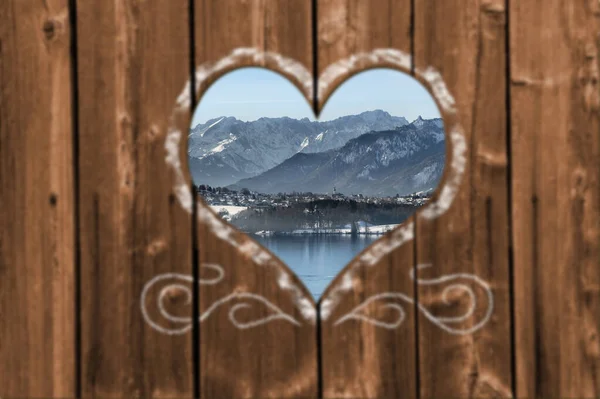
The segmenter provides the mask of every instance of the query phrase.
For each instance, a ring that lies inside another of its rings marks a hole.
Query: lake
[[[262,236],[252,236],[259,242],[270,250],[286,263],[305,284],[317,301],[328,285],[341,270],[361,251],[382,236],[371,235],[367,236],[363,235],[355,236],[330,234],[332,235],[310,235]]]

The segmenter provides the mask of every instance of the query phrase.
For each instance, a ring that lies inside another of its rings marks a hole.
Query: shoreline
[[[324,229],[298,229],[291,231],[281,231],[261,230],[254,232],[244,232],[247,234],[255,235],[263,237],[272,236],[286,236],[309,235],[327,235],[362,236],[369,236],[374,235],[378,236],[383,235],[399,226],[401,224],[389,224],[387,225],[380,225],[370,226],[367,231],[362,229],[358,231],[352,232],[350,228]]]

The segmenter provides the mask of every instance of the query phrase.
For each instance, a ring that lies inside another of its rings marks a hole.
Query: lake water
[[[334,235],[296,235],[294,236],[254,236],[254,238],[284,261],[304,283],[315,298],[318,299],[334,277],[362,250],[380,237],[375,235],[366,236]]]

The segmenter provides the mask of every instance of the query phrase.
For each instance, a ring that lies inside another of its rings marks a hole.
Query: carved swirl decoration
[[[417,285],[428,286],[449,284],[442,289],[441,297],[444,304],[449,304],[449,294],[459,292],[467,295],[469,306],[463,314],[451,317],[436,316],[424,305],[402,292],[386,292],[373,295],[357,306],[351,311],[338,319],[334,324],[338,325],[351,320],[356,320],[366,322],[378,327],[389,329],[394,329],[400,326],[404,321],[406,314],[401,302],[411,305],[416,304],[417,309],[431,322],[448,333],[456,335],[470,334],[482,328],[489,320],[493,311],[494,301],[493,293],[487,282],[475,275],[467,273],[459,273],[428,279],[415,278],[415,271],[432,266],[428,264],[416,266],[410,273],[410,277]],[[470,327],[461,328],[456,326],[473,318],[480,301],[472,285],[480,288],[484,293],[487,306],[482,318]],[[369,305],[380,306],[388,309],[392,309],[397,313],[394,321],[382,321],[364,312]]]
[[[141,309],[144,320],[154,329],[161,333],[169,335],[181,335],[192,329],[192,317],[175,316],[167,310],[165,303],[169,294],[175,290],[184,294],[184,305],[191,305],[193,280],[192,276],[176,273],[165,273],[157,276],[146,283],[141,295]],[[229,320],[236,328],[243,329],[253,328],[277,320],[284,320],[297,326],[301,325],[299,321],[283,311],[263,296],[246,292],[235,292],[216,301],[199,315],[200,324],[219,308],[228,304],[232,304],[228,313]],[[212,278],[199,278],[198,285],[215,285],[222,281],[225,276],[225,272],[221,266],[216,264],[203,264],[199,266],[216,274]],[[153,288],[157,288],[160,284],[164,284],[157,293],[156,308],[161,318],[165,321],[176,326],[167,328],[161,325],[151,317],[147,306],[153,302],[148,300],[148,295]],[[248,310],[260,303],[272,312],[267,316],[249,321],[241,321],[238,315],[244,310]]]

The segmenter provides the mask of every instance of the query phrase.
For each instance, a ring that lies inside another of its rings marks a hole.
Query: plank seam
[[[419,296],[417,278],[413,279],[413,294],[415,299],[413,307],[415,335],[415,344],[416,348],[415,353],[415,399],[421,399],[421,387],[420,362],[421,364],[420,353],[419,314],[418,310]],[[416,54],[415,51],[415,26],[416,16],[415,12],[416,4],[416,0],[411,0],[410,5],[410,23],[409,21],[410,52],[411,56],[410,61],[410,71],[413,78],[416,74],[415,65]],[[417,247],[417,216],[414,217],[413,232],[413,269],[416,273],[418,262]]]
[[[418,287],[418,278],[413,278],[413,292],[415,300],[413,305],[414,313],[415,339],[416,350],[415,351],[415,398],[420,399],[421,397],[421,387],[420,364],[421,361],[420,356],[420,352],[419,315],[419,310],[418,306],[419,302]],[[414,233],[413,246],[413,270],[417,273],[418,260],[417,251],[418,248],[417,243],[417,219],[415,216],[413,228]],[[414,0],[412,4],[414,5]]]
[[[415,60],[416,56],[415,51],[415,26],[416,16],[415,12],[416,4],[416,0],[411,0],[410,15],[409,31],[410,39],[410,43],[411,65],[410,64],[411,71],[411,75],[415,76]],[[391,15],[391,9],[390,12]]]
[[[193,277],[192,292],[192,362],[193,394],[193,398],[199,398],[201,390],[200,349],[201,332],[200,323],[199,264],[198,230],[197,207],[197,198],[193,180],[191,181],[192,203],[192,216],[191,237],[192,243],[191,247],[192,251],[192,273]],[[197,105],[198,101],[196,90],[196,82],[195,65],[196,53],[195,48],[196,42],[195,38],[196,34],[195,27],[195,0],[189,0],[188,7],[189,37],[189,64],[190,68],[189,72],[190,76],[190,104],[191,120],[193,120],[193,114]]]
[[[74,317],[75,343],[74,364],[75,372],[74,391],[75,397],[80,398],[82,395],[82,363],[81,359],[82,351],[81,312],[81,256],[80,233],[80,199],[79,184],[80,176],[78,167],[79,163],[79,110],[78,101],[79,97],[77,45],[77,9],[76,0],[69,0],[68,5],[70,33],[71,82],[72,96],[71,100],[72,104],[72,154],[73,176],[73,200],[74,257]]]
[[[420,356],[419,311],[418,306],[419,301],[418,280],[416,277],[413,281],[413,294],[415,299],[413,307],[415,335],[415,344],[416,348],[415,353],[415,399],[421,399],[421,384],[420,365],[421,361]],[[416,0],[411,0],[410,5],[410,23],[409,21],[410,52],[411,56],[410,61],[410,71],[413,78],[416,74],[415,63],[416,56],[415,49],[415,27],[416,15],[415,11],[416,5]],[[418,250],[417,239],[417,216],[414,217],[413,232],[413,269],[416,273],[418,263],[417,248]]]
[[[312,62],[313,74],[313,83],[312,106],[314,114],[318,118],[319,115],[318,80],[319,79],[318,72],[318,19],[317,0],[312,0],[311,10],[312,14],[312,53],[313,58]]]
[[[511,324],[510,329],[510,336],[511,388],[513,397],[516,397],[517,391],[516,360],[516,334],[515,323],[516,319],[515,308],[514,256],[513,235],[513,208],[512,204],[513,192],[513,185],[511,161],[512,151],[512,125],[511,102],[511,75],[510,36],[510,12],[511,0],[506,0],[505,5],[505,52],[506,58],[505,63],[506,93],[505,93],[507,125],[506,129],[506,149],[507,169],[506,173],[507,181],[508,247],[509,297],[510,320]]]

